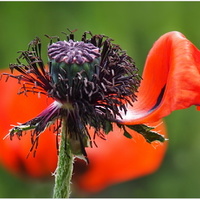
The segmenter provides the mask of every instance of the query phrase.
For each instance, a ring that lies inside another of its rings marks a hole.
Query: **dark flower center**
[[[81,153],[86,157],[85,147],[94,140],[88,133],[88,127],[94,127],[94,139],[96,135],[102,138],[113,129],[113,123],[115,123],[120,127],[124,128],[124,125],[119,125],[117,119],[121,117],[122,112],[126,113],[127,109],[127,104],[131,104],[137,99],[135,94],[140,83],[140,76],[132,58],[127,55],[118,45],[113,44],[111,39],[102,35],[91,35],[91,39],[87,39],[85,32],[80,42],[73,41],[74,35],[69,36],[67,41],[59,41],[52,43],[48,48],[49,64],[46,68],[41,58],[41,45],[39,37],[29,44],[28,51],[23,51],[20,57],[26,60],[28,64],[24,65],[18,60],[18,64],[12,64],[10,67],[12,71],[15,69],[21,73],[21,75],[9,75],[7,76],[17,78],[22,85],[20,93],[26,93],[30,92],[47,95],[56,101],[33,119],[13,128],[10,132],[11,139],[15,133],[21,138],[23,130],[29,130],[34,129],[31,135],[31,140],[33,144],[32,149],[37,147],[39,136],[48,126],[56,120],[60,121],[59,122],[56,129],[58,135],[60,134],[59,129],[63,120],[68,124],[69,135],[67,137],[75,154]]]
[[[67,88],[72,86],[72,84],[74,84],[76,78],[78,75],[80,80],[80,75],[87,79],[91,80],[93,75],[95,72],[97,64],[99,65],[100,63],[100,49],[92,44],[93,43],[76,42],[70,39],[67,43],[67,41],[59,41],[50,45],[48,49],[48,55],[50,59],[50,70],[51,76],[54,82],[54,83],[58,84],[57,89],[64,83],[68,85]],[[67,89],[66,91],[62,91],[62,93],[66,93]]]

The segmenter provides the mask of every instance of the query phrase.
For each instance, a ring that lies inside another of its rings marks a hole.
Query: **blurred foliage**
[[[9,63],[15,63],[18,56],[17,51],[22,50],[26,50],[28,43],[37,36],[41,38],[44,43],[44,56],[46,59],[45,50],[48,40],[44,35],[58,35],[64,38],[62,31],[67,32],[67,28],[72,30],[77,29],[76,38],[78,41],[84,31],[90,31],[95,34],[104,34],[109,36],[114,39],[116,44],[120,44],[135,61],[141,72],[148,52],[155,41],[164,33],[175,30],[180,31],[198,47],[200,47],[200,29],[199,25],[200,11],[200,2],[173,2],[168,2],[0,2],[0,44],[1,68],[8,67]],[[75,190],[72,197],[158,197],[162,198],[167,197],[188,197],[200,197],[200,174],[199,170],[200,166],[200,126],[199,122],[200,118],[200,114],[194,107],[186,110],[176,111],[166,118],[167,126],[169,134],[169,147],[166,157],[160,169],[154,174],[138,179],[112,186],[97,194],[89,195],[82,194]],[[0,174],[0,197],[51,197],[53,185],[53,180],[44,182],[21,180],[13,176],[1,169]]]

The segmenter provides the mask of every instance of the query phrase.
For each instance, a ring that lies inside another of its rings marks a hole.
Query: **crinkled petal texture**
[[[173,31],[165,34],[158,39],[154,44],[148,55],[142,77],[143,78],[138,94],[138,99],[133,106],[128,106],[128,112],[121,121],[121,123],[128,124],[135,124],[156,121],[170,114],[173,110],[184,109],[193,105],[200,105],[200,52],[184,35],[177,31]]]

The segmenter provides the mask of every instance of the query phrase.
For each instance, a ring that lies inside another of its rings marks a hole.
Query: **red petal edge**
[[[173,31],[165,34],[158,39],[153,46],[148,55],[142,77],[143,79],[137,95],[138,99],[132,106],[128,106],[128,111],[126,115],[123,115],[123,120],[119,119],[120,123],[125,124],[137,124],[156,121],[168,115],[175,110],[188,108],[193,105],[200,106],[200,52],[184,35],[177,31]]]

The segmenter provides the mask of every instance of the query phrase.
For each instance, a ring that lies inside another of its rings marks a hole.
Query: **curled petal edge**
[[[168,115],[173,111],[187,108],[195,104],[199,110],[200,100],[200,52],[182,33],[175,31],[169,32],[161,36],[154,44],[148,55],[142,77],[143,78],[137,94],[138,98],[136,102],[133,103],[133,106],[128,105],[126,114],[122,114],[122,119],[117,120],[122,124],[139,124],[149,122],[154,122]]]

